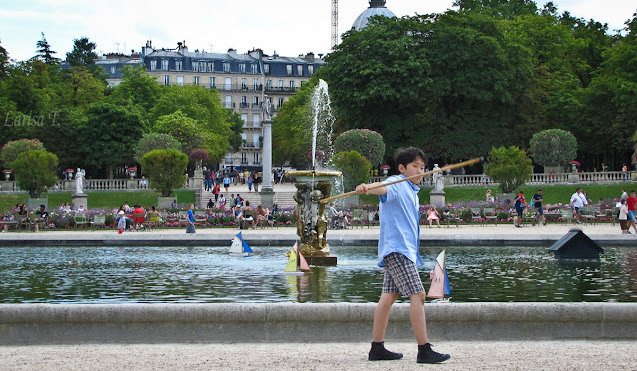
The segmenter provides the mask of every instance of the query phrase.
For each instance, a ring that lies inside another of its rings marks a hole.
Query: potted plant
[[[572,166],[572,172],[574,173],[578,172],[578,167],[582,166],[581,165],[578,161],[574,160],[568,163]]]
[[[172,149],[154,150],[145,154],[141,159],[141,163],[144,169],[144,173],[148,176],[149,182],[149,187],[154,189],[160,193],[158,201],[159,208],[170,208],[172,191],[184,186],[185,178],[185,172],[188,161],[188,156],[182,152]]]
[[[207,151],[198,149],[191,152],[189,156],[190,160],[195,162],[197,170],[201,170],[203,161],[207,161],[209,157],[209,155]]]
[[[390,168],[390,166],[388,165],[385,165],[381,166],[381,168],[383,171],[384,176],[387,176],[388,172]]]
[[[58,159],[56,155],[47,151],[35,150],[20,153],[12,165],[18,186],[29,193],[30,198],[28,201],[30,208],[44,204],[48,206],[47,202],[41,200],[41,194],[57,183],[58,179],[55,172],[58,163]]]
[[[137,173],[137,168],[135,167],[128,167],[127,170],[126,170],[132,180],[136,175]]]
[[[3,171],[5,178],[6,181],[9,181],[11,175],[13,171],[10,169],[7,169],[3,170]]]
[[[69,168],[64,171],[67,180],[72,180],[73,178],[73,174],[74,170],[70,168]]]

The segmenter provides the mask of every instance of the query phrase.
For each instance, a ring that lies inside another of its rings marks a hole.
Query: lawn
[[[89,208],[100,208],[105,207],[112,208],[116,208],[128,201],[130,205],[139,204],[146,208],[157,204],[157,193],[153,191],[102,191],[98,192],[86,192],[89,196],[87,200]],[[0,195],[0,212],[5,213],[12,209],[18,203],[26,202],[27,194],[12,194],[10,195]],[[53,209],[65,202],[71,204],[72,200],[71,198],[72,192],[53,192],[45,194],[48,199],[49,209]],[[195,199],[195,191],[183,190],[174,192],[180,205],[194,203]]]

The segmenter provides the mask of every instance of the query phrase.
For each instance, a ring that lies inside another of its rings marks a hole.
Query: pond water
[[[376,247],[332,246],[332,253],[338,257],[338,267],[312,267],[312,273],[301,276],[280,275],[287,262],[288,247],[254,247],[255,256],[245,257],[227,254],[227,247],[0,247],[0,303],[95,303],[224,302],[377,302],[382,286],[382,272],[376,265]],[[495,302],[581,302],[637,302],[637,248],[606,248],[600,262],[581,261],[565,263],[554,259],[541,247],[447,247],[447,265],[454,302],[490,301]],[[421,251],[427,265],[420,271],[425,287],[429,288],[429,273],[441,248],[424,247]]]

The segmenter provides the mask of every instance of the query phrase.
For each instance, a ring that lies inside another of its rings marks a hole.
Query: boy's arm
[[[364,184],[364,183],[357,186],[355,191],[359,194],[385,195],[387,193],[387,189],[382,182],[374,182],[376,183]],[[374,187],[379,187],[377,188]],[[372,189],[369,188],[374,188]]]

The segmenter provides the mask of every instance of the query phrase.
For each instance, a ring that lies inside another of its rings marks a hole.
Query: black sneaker
[[[443,354],[436,352],[431,349],[431,343],[427,343],[418,347],[417,363],[439,363],[447,360],[452,357],[448,354]]]
[[[398,353],[392,352],[384,348],[384,342],[372,342],[371,350],[370,350],[368,358],[369,361],[392,360],[400,359],[403,357],[403,353]]]

